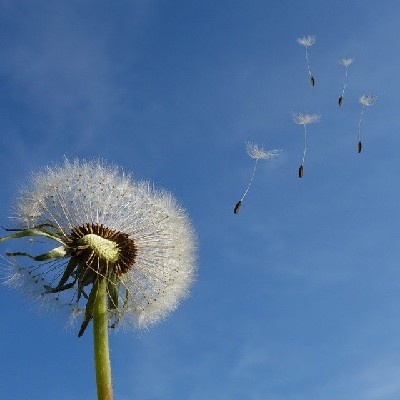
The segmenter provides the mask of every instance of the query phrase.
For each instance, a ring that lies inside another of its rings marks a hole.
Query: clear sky
[[[169,188],[189,212],[199,239],[198,275],[190,296],[166,321],[144,332],[112,331],[110,339],[115,399],[184,400],[398,400],[400,396],[400,328],[399,163],[400,3],[396,0],[324,0],[168,1],[164,0],[112,1],[1,1],[0,8],[0,161],[1,202],[0,225],[10,227],[9,215],[18,187],[26,183],[30,172],[63,160],[63,156],[87,158],[101,157],[132,172],[139,179],[151,179],[157,187]],[[64,316],[38,314],[17,291],[2,287],[0,293],[0,395],[2,399],[94,399],[95,393],[91,334],[79,338],[66,327]],[[256,177],[238,215],[232,213],[251,176],[254,161],[247,156],[244,143],[249,140],[283,152],[277,159],[259,162]],[[303,129],[290,119],[293,112],[321,113],[321,122],[308,126],[308,149],[303,180],[297,177],[303,149]],[[377,103],[365,110],[362,126],[363,152],[357,153],[358,121],[361,109],[358,99],[364,92],[378,96]],[[318,39],[308,52],[316,86],[310,87],[303,48],[295,40],[309,34]],[[337,107],[346,69],[338,61],[343,58],[354,58],[342,107]],[[9,242],[1,247],[2,254],[14,246]]]

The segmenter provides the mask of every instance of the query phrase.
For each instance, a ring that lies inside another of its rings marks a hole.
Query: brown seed
[[[344,96],[340,96],[338,100],[338,105],[341,106],[342,105],[343,97]]]
[[[311,76],[310,79],[311,86],[314,86],[315,84],[315,80],[313,76]]]
[[[236,203],[234,210],[234,214],[238,214],[239,211],[242,204],[242,203],[241,199],[240,201]]]
[[[362,148],[362,144],[360,140],[358,143],[358,153],[361,153]]]
[[[298,177],[300,178],[304,177],[303,176],[304,169],[302,164],[299,168],[298,173]]]

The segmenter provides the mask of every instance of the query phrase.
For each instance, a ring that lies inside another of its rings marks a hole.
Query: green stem
[[[113,398],[111,379],[111,371],[109,354],[108,333],[107,299],[107,284],[105,278],[100,278],[95,284],[97,287],[93,289],[97,292],[96,297],[94,302],[93,315],[94,350],[94,352],[96,377],[98,400],[112,400]]]

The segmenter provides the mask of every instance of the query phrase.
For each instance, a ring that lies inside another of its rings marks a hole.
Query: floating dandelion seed
[[[255,159],[255,162],[251,178],[245,191],[242,197],[236,204],[234,208],[234,214],[238,214],[242,204],[252,184],[254,179],[257,166],[259,160],[266,159],[272,159],[278,156],[281,150],[273,150],[267,151],[261,146],[256,145],[248,142],[246,144],[246,149],[247,153],[251,158]]]
[[[35,256],[25,252],[6,253],[11,259],[9,284],[18,287],[24,292],[43,302],[52,297],[59,301],[53,303],[68,305],[72,317],[80,316],[82,320],[78,336],[82,336],[89,323],[93,319],[94,345],[98,393],[99,399],[112,399],[108,344],[108,327],[113,328],[122,320],[138,328],[144,328],[162,319],[177,307],[179,302],[187,295],[195,271],[195,242],[192,227],[184,211],[176,202],[170,193],[153,189],[148,182],[134,181],[115,166],[106,165],[100,161],[65,161],[64,166],[51,168],[34,176],[31,185],[23,190],[15,205],[15,216],[20,226],[16,229],[8,229],[9,234],[0,240],[39,237],[51,243],[56,243],[56,247],[46,253]]]
[[[355,59],[348,58],[346,59],[342,59],[338,62],[342,65],[345,66],[345,80],[341,95],[338,100],[338,105],[341,106],[343,101],[344,97],[345,90],[348,82],[348,66],[352,64],[354,60]]]
[[[303,178],[305,160],[307,149],[307,134],[306,125],[307,125],[318,122],[320,120],[321,116],[317,114],[292,113],[292,118],[295,123],[301,125],[303,125],[304,129],[304,146],[302,162],[299,168],[298,173],[299,178]]]
[[[305,55],[308,73],[309,74],[311,86],[315,86],[315,80],[311,72],[310,63],[309,61],[308,48],[313,45],[316,41],[316,37],[308,35],[308,36],[303,37],[297,39],[297,43],[305,47]]]
[[[360,114],[358,128],[358,143],[357,148],[359,154],[362,150],[361,133],[361,128],[362,118],[366,107],[370,106],[374,104],[376,100],[376,96],[368,95],[365,94],[359,97],[359,101],[362,106],[362,108]]]

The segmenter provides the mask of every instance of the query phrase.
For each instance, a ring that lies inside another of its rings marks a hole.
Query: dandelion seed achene
[[[250,142],[246,142],[246,151],[249,157],[255,159],[253,170],[250,180],[246,189],[240,200],[236,204],[234,208],[234,214],[238,214],[244,200],[253,183],[258,163],[259,160],[268,159],[272,159],[278,156],[281,150],[265,150],[262,146],[256,145]]]
[[[348,58],[346,59],[342,59],[338,62],[342,65],[345,66],[345,80],[344,85],[342,89],[342,92],[338,100],[338,105],[341,106],[343,102],[344,96],[348,81],[348,66],[352,64],[354,60],[355,59]]]
[[[362,106],[360,113],[358,127],[358,140],[357,149],[358,153],[361,153],[362,149],[361,132],[361,126],[363,115],[365,111],[366,107],[368,107],[374,104],[376,100],[376,96],[364,94],[359,97],[359,102]]]
[[[311,71],[310,63],[309,59],[308,48],[313,45],[316,41],[316,37],[308,35],[308,36],[303,37],[297,39],[297,43],[305,47],[305,54],[307,69],[309,76],[311,86],[315,86],[315,79]]]
[[[292,118],[293,120],[296,124],[303,125],[304,131],[304,144],[302,161],[298,171],[298,178],[302,178],[304,174],[304,167],[307,150],[307,132],[306,125],[307,125],[318,122],[320,120],[321,116],[317,114],[292,113]]]

